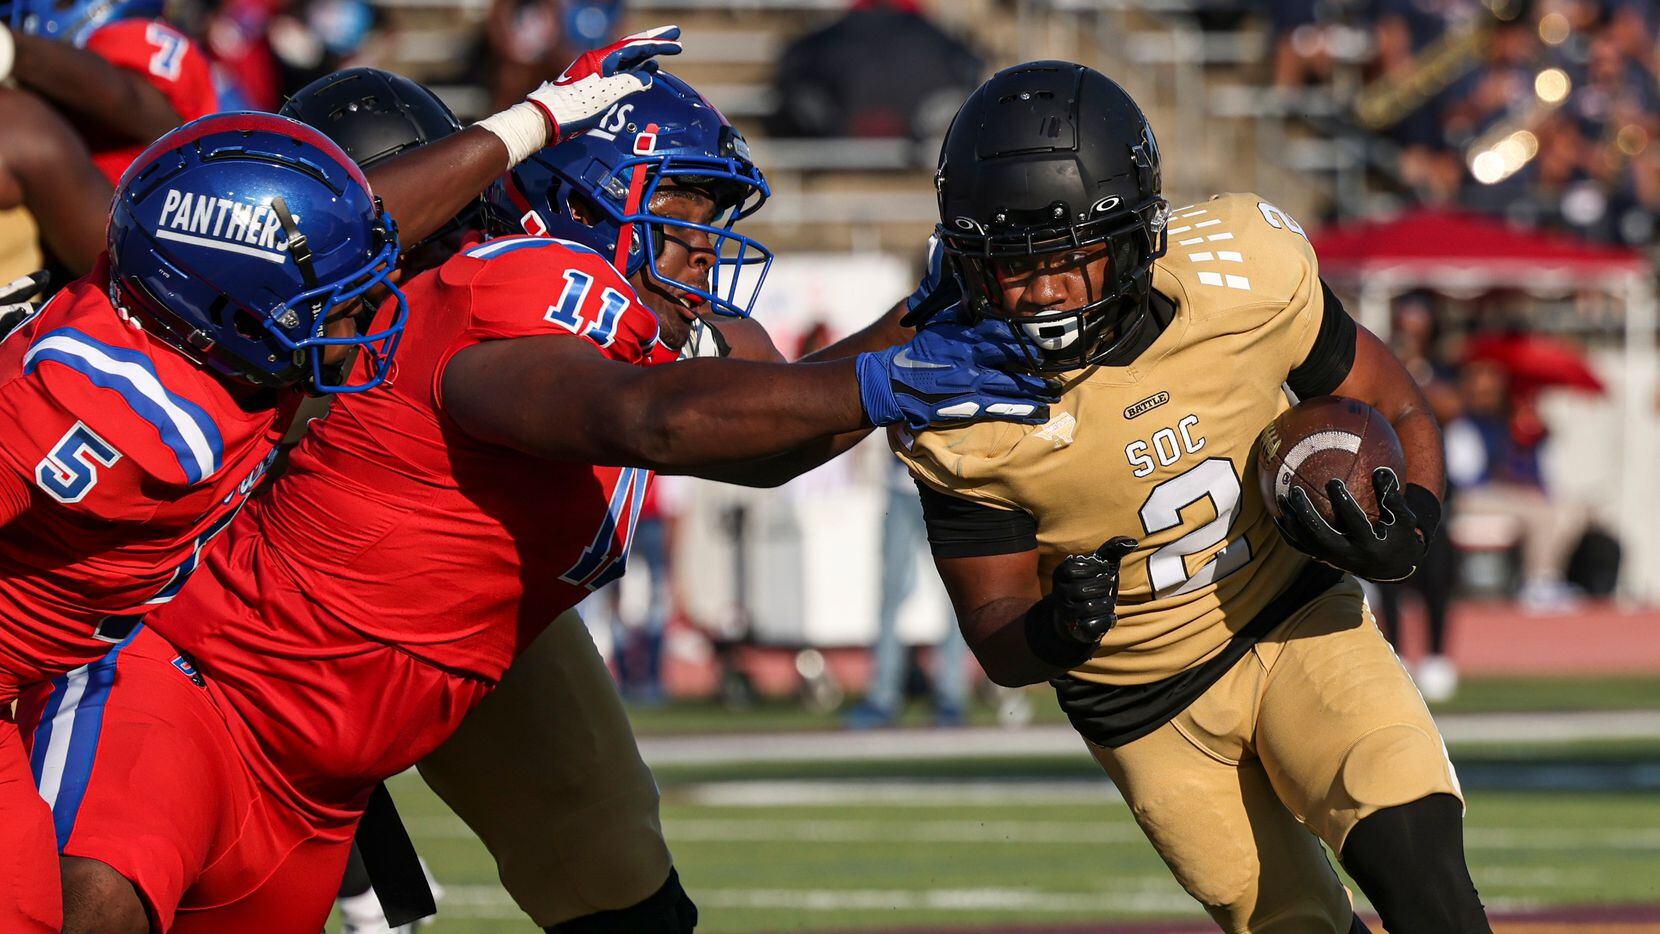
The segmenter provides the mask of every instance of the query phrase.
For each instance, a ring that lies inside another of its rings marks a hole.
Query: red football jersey
[[[218,111],[218,95],[207,56],[194,42],[163,21],[133,19],[117,21],[99,28],[89,36],[85,48],[118,67],[139,73],[163,94],[183,123]],[[147,146],[148,142],[136,144],[109,139],[95,128],[87,128],[88,143],[95,164],[115,185],[125,170]]]
[[[106,618],[139,615],[170,599],[196,566],[202,546],[222,529],[266,470],[293,406],[245,412],[220,381],[120,317],[106,296],[107,258],[90,275],[70,285],[0,344],[0,486],[29,494],[28,507],[0,529],[0,704],[9,698],[8,685],[55,675],[100,657],[111,647],[92,636]]]
[[[542,627],[597,587],[620,575],[651,471],[544,460],[470,438],[447,420],[439,392],[445,366],[458,351],[484,341],[562,333],[589,342],[612,360],[648,367],[657,344],[657,318],[601,255],[578,245],[544,237],[506,237],[469,248],[403,287],[413,310],[390,381],[378,391],[339,399],[295,451],[287,475],[227,533],[239,550],[250,537],[287,579],[278,587],[210,558],[202,572],[224,585],[195,588],[151,622],[162,635],[189,651],[195,626],[238,606],[265,620],[305,617],[343,625],[347,637],[391,644],[438,667],[494,681]]]
[[[196,662],[264,752],[307,778],[385,776],[416,761],[448,735],[530,641],[560,613],[621,572],[650,471],[540,459],[468,437],[445,416],[439,391],[445,367],[457,352],[484,341],[552,334],[589,342],[612,360],[647,367],[658,341],[658,319],[599,253],[548,237],[509,237],[473,246],[403,286],[412,310],[390,380],[372,393],[341,397],[295,450],[285,476],[229,527],[224,545],[207,555],[192,587],[146,622]],[[424,688],[407,668],[426,670]]]

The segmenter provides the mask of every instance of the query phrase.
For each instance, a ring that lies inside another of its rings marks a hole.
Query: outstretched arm
[[[92,51],[35,35],[13,33],[16,58],[12,73],[20,85],[36,92],[81,123],[118,136],[132,143],[147,144],[181,124],[181,119],[164,94],[139,73],[115,66]]]
[[[26,206],[33,215],[45,245],[56,258],[77,274],[88,273],[105,246],[105,229],[113,193],[110,183],[95,167],[81,139],[54,110],[30,92],[0,88],[0,125],[8,128],[0,137],[0,207]]]

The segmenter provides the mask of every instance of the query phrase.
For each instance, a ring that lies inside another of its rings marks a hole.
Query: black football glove
[[[1330,479],[1326,488],[1339,528],[1327,523],[1301,488],[1294,486],[1278,503],[1281,516],[1275,520],[1283,537],[1297,549],[1326,564],[1374,582],[1394,582],[1409,578],[1422,560],[1440,520],[1440,503],[1433,493],[1418,485],[1408,485],[1404,491],[1393,469],[1381,466],[1372,475],[1381,517],[1373,523],[1352,496],[1341,479]]]
[[[1052,590],[1027,617],[1027,639],[1036,657],[1058,667],[1071,668],[1087,660],[1117,621],[1116,610],[1121,560],[1136,548],[1136,539],[1120,536],[1107,540],[1093,554],[1068,556],[1052,571]]]

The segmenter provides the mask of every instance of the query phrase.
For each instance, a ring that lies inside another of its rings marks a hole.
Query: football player
[[[174,596],[258,480],[303,393],[330,394],[368,389],[385,379],[404,319],[402,300],[394,288],[383,328],[358,334],[364,294],[387,285],[398,256],[398,238],[360,171],[325,137],[295,121],[268,115],[227,114],[192,122],[157,141],[123,176],[109,221],[109,257],[10,334],[0,349],[0,624],[0,710],[6,710],[21,686],[62,675],[85,692],[89,664],[122,640],[146,611]],[[582,128],[617,100],[650,82],[641,64],[675,44],[665,30],[599,50],[524,102],[455,137],[462,145],[435,154],[486,178],[516,152]],[[0,870],[12,890],[0,891],[0,918],[21,930],[51,927],[61,912],[51,855],[51,824],[38,796],[24,792],[31,774],[9,722],[0,729]],[[457,180],[438,197],[419,197],[394,173],[403,201],[427,212],[466,197]],[[362,378],[343,382],[353,348]]]
[[[679,882],[660,824],[656,783],[641,758],[618,692],[580,617],[572,610],[560,616],[516,659],[496,690],[469,715],[454,737],[419,763],[422,776],[484,841],[498,864],[503,884],[525,913],[546,929],[599,915],[640,934],[679,931],[695,911]],[[355,68],[320,79],[294,94],[280,112],[322,130],[364,169],[461,131],[461,124],[430,89],[401,76],[371,68]],[[406,248],[399,272],[405,279],[442,262],[464,245],[479,242],[486,220],[482,198],[435,236]],[[340,900],[348,931],[386,922],[378,900],[362,877]],[[781,359],[751,319],[730,319],[721,332],[745,359]]]
[[[1079,64],[1040,61],[1001,71],[967,99],[945,139],[938,174],[941,240],[963,290],[965,316],[1009,321],[1023,339],[1028,368],[1063,380],[1063,397],[1044,426],[1001,423],[889,434],[918,480],[936,562],[975,656],[998,685],[1052,682],[1061,705],[1183,887],[1229,932],[1341,932],[1365,930],[1319,844],[1338,854],[1391,931],[1433,934],[1489,930],[1463,855],[1461,791],[1432,717],[1371,618],[1355,578],[1395,581],[1411,574],[1436,530],[1444,475],[1438,428],[1411,377],[1378,339],[1357,325],[1319,278],[1315,254],[1295,220],[1254,194],[1228,194],[1172,211],[1160,193],[1160,155],[1143,112],[1115,82]],[[1336,393],[1372,404],[1392,422],[1406,452],[1406,476],[1383,470],[1373,477],[1384,514],[1370,522],[1339,482],[1332,487],[1341,527],[1328,526],[1299,492],[1286,505],[1286,536],[1271,523],[1254,475],[1253,440],[1290,402],[1283,387],[1300,398]]]
[[[516,188],[547,228],[570,238],[502,237],[471,247],[404,286],[422,314],[400,344],[397,372],[379,392],[342,396],[296,450],[289,471],[203,554],[194,583],[88,672],[97,706],[70,680],[30,693],[19,713],[30,724],[43,791],[53,792],[72,923],[86,930],[314,930],[328,913],[356,822],[375,783],[420,761],[449,736],[548,622],[623,571],[634,516],[654,468],[721,474],[728,464],[784,453],[809,463],[821,438],[876,425],[985,417],[1041,421],[1051,388],[1044,378],[998,371],[1019,352],[1005,323],[928,327],[908,344],[831,363],[788,365],[712,359],[673,364],[700,312],[746,314],[771,253],[732,228],[768,191],[741,138],[694,90],[664,74],[591,132],[541,153]],[[671,876],[648,908],[658,930],[688,929],[690,908]],[[556,931],[641,930],[641,918],[599,915],[556,924]],[[368,356],[354,370],[359,379],[373,373]],[[194,781],[174,780],[184,762]]]

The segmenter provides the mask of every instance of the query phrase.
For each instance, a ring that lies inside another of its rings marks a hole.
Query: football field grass
[[[1139,833],[1126,808],[1087,760],[1050,760],[788,765],[660,770],[666,831],[685,882],[702,909],[701,933],[890,930],[971,931],[1151,918],[1204,920]],[[1660,767],[1655,743],[1589,753],[1597,762],[1557,751],[1532,762],[1526,749],[1484,750],[1459,759],[1493,788],[1472,788],[1466,833],[1473,872],[1489,906],[1519,912],[1552,906],[1660,905],[1660,796],[1640,791],[1516,791],[1504,777],[1519,770],[1548,783],[1553,770],[1578,773],[1607,764],[1614,774],[1641,774]],[[493,864],[481,846],[412,774],[391,783],[412,832],[447,892],[432,934],[534,932],[496,883]],[[1660,926],[1595,925],[1577,930],[1660,931]]]

